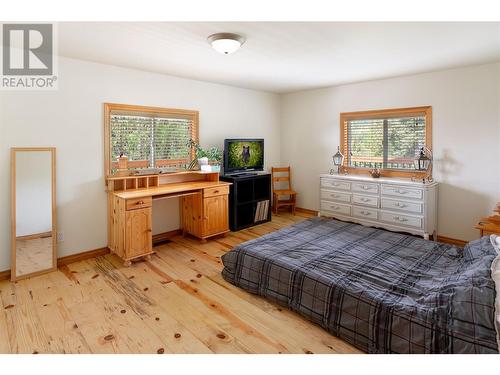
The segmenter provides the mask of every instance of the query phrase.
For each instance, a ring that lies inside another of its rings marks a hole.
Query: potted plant
[[[222,160],[222,151],[218,147],[214,146],[208,149],[203,149],[197,142],[191,139],[187,142],[187,145],[190,149],[194,149],[195,153],[195,157],[190,163],[188,169],[195,169],[198,165],[202,171],[220,172],[220,164]]]

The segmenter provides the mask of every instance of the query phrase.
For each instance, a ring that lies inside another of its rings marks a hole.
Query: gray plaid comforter
[[[222,256],[224,267],[222,274],[227,281],[250,292],[258,294],[293,310],[367,353],[498,353],[494,323],[494,309],[495,287],[491,277],[490,266],[496,254],[487,236],[471,242],[463,249],[411,236],[330,219],[312,218],[240,245]]]

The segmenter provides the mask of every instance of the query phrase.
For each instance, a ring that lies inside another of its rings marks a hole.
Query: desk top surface
[[[143,188],[125,191],[119,191],[112,193],[118,197],[124,199],[142,198],[152,196],[150,197],[161,195],[195,191],[207,188],[222,186],[229,186],[231,183],[220,181],[188,181],[184,182],[174,183],[162,185],[157,187]]]

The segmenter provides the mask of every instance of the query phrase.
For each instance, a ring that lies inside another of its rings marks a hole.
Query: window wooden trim
[[[432,151],[432,106],[422,106],[420,107],[401,108],[350,112],[340,113],[340,149],[345,158],[344,163],[343,171],[352,174],[369,174],[370,168],[354,167],[349,167],[349,158],[347,132],[347,128],[346,121],[362,119],[368,119],[385,118],[407,116],[425,116],[426,122],[426,147]],[[382,177],[420,177],[425,175],[425,172],[385,169],[380,169]]]
[[[111,150],[110,117],[112,112],[127,112],[140,114],[164,116],[171,116],[179,118],[187,118],[191,120],[193,124],[191,136],[193,140],[199,143],[199,112],[192,110],[166,108],[146,106],[133,105],[109,103],[104,103],[104,168],[106,178],[111,177],[112,165],[116,162],[111,160]],[[157,162],[163,166],[182,163],[185,159],[178,159],[174,160],[158,160]],[[138,160],[136,161],[129,161],[129,166],[134,167],[143,167],[145,162],[149,165],[149,161],[144,161]],[[195,150],[191,150],[191,159],[195,158]],[[190,162],[190,160],[186,160],[186,164]]]

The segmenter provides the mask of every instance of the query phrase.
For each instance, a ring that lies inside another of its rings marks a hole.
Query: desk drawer
[[[377,184],[369,183],[357,182],[353,182],[352,185],[352,191],[367,193],[378,194],[379,189],[379,185]]]
[[[230,194],[229,193],[229,186],[220,186],[212,188],[207,188],[203,190],[203,194],[204,198],[217,196]]]
[[[351,206],[340,204],[339,204],[332,202],[325,201],[321,201],[321,210],[333,212],[349,216],[351,215]]]
[[[333,179],[325,178],[321,178],[321,187],[332,188],[340,190],[347,190],[347,191],[351,189],[351,183],[349,182],[341,181]]]
[[[422,228],[422,217],[417,217],[388,212],[382,210],[380,214],[380,220],[390,223],[417,228]]]
[[[423,199],[423,190],[414,188],[410,188],[387,185],[383,184],[382,187],[382,194],[404,198],[419,199]]]
[[[321,192],[321,199],[325,200],[342,202],[346,203],[350,203],[351,201],[351,194],[349,193],[339,192],[330,190],[326,190],[322,189]]]
[[[372,207],[378,208],[378,197],[374,196],[363,195],[353,194],[352,202],[355,204],[360,205]]]
[[[152,198],[150,197],[142,197],[144,198],[140,198],[130,199],[126,200],[126,210],[131,210],[144,208],[153,206],[152,205]]]

